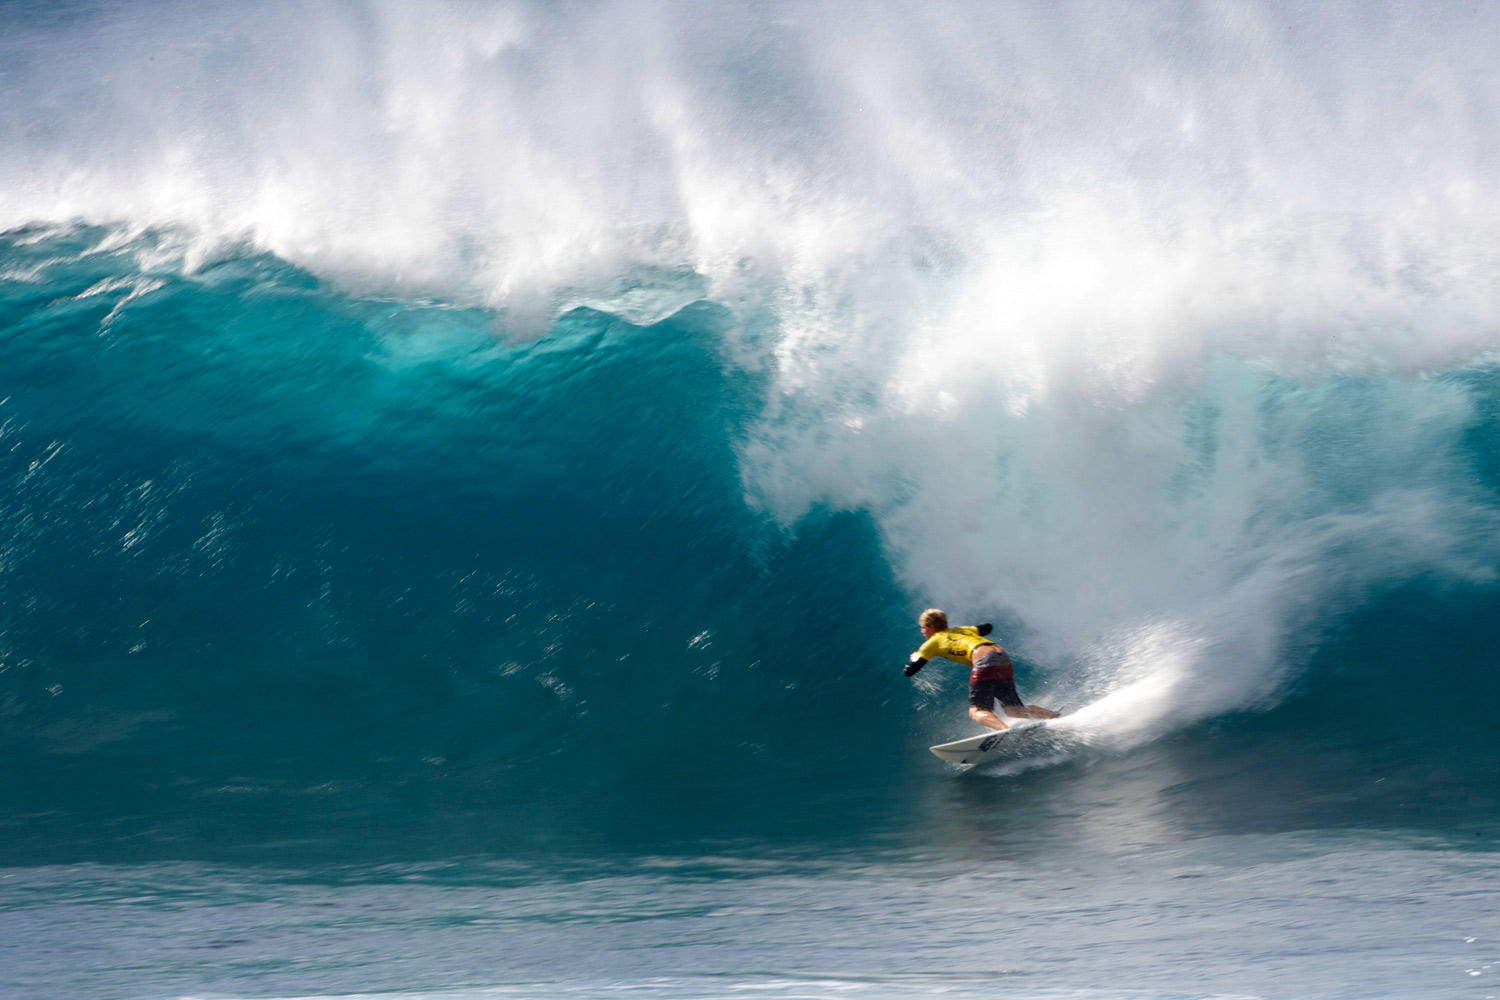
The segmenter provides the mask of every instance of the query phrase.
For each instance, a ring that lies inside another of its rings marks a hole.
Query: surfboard
[[[931,746],[930,752],[942,759],[956,764],[976,764],[988,760],[1019,756],[1043,742],[1042,737],[1047,727],[1047,720],[1029,720],[1014,723],[1007,730],[993,731],[947,743]]]

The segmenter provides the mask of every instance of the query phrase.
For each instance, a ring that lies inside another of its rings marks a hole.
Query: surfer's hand
[[[914,654],[904,668],[903,671],[904,676],[908,677],[912,676],[925,665],[926,660]]]

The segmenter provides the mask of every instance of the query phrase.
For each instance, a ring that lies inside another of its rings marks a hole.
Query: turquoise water
[[[0,12],[0,775],[0,994],[19,997],[1489,997],[1500,960],[1500,767],[1494,651],[1500,643],[1500,286],[1496,283],[1494,13],[1408,5],[1087,6],[549,5],[75,5],[0,5]],[[1072,737],[1046,757],[960,772],[925,751],[971,730],[958,669],[900,676],[921,608],[938,605],[961,621],[994,621],[1029,700],[1072,710]]]

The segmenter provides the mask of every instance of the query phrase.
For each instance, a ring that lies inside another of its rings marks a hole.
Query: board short
[[[1004,707],[1020,707],[1024,704],[1017,691],[1014,681],[1013,666],[1008,655],[997,646],[991,646],[974,657],[970,680],[970,705],[984,711],[992,711],[996,700]]]
[[[1022,707],[1024,703],[1018,694],[1013,677],[1012,679],[980,681],[970,685],[970,705],[984,711],[993,711],[994,702],[998,701],[1003,707]]]

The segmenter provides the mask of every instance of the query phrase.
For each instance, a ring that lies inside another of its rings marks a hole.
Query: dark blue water
[[[879,997],[1489,997],[1500,956],[1499,884],[1500,388],[1492,214],[1496,128],[1483,39],[1495,18],[1410,7],[933,8],[727,7],[509,5],[401,8],[4,6],[0,194],[0,986],[6,996]],[[1028,699],[1075,711],[1064,752],[963,774],[924,750],[970,731],[958,670],[900,676],[920,609],[996,624]]]

